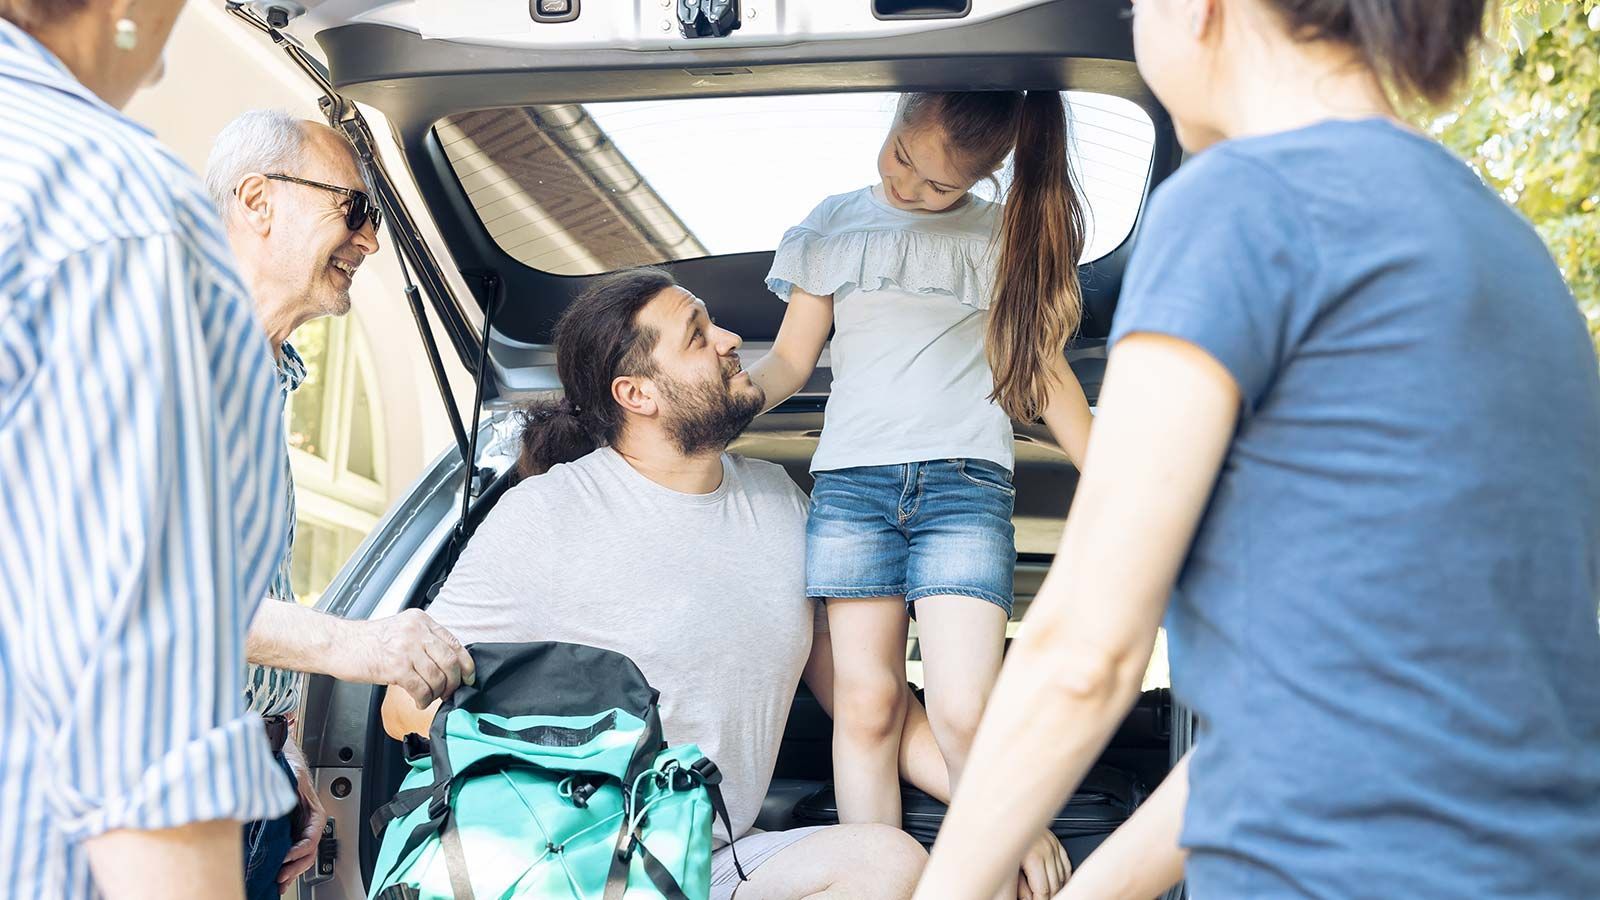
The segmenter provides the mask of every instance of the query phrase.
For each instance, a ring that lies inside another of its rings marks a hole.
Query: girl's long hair
[[[1051,386],[1050,365],[1082,322],[1083,305],[1077,267],[1085,244],[1085,220],[1079,190],[1068,163],[1066,110],[1059,91],[1005,92],[918,93],[903,95],[898,113],[906,126],[941,128],[952,158],[975,180],[994,173],[1014,149],[1013,176],[1006,195],[997,244],[997,266],[986,339],[986,354],[995,379],[991,398],[1015,420],[1032,422],[1043,413]]]

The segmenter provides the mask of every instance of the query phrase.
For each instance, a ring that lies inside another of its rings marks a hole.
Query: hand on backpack
[[[350,650],[354,657],[351,662],[356,671],[354,680],[370,683],[394,685],[406,691],[420,709],[453,693],[461,683],[474,684],[474,664],[469,654],[450,632],[421,610],[408,610],[392,617],[357,623],[356,640]]]

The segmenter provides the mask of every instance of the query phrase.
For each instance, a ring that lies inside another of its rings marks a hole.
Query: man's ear
[[[237,206],[235,213],[251,232],[263,237],[270,233],[273,213],[273,193],[270,188],[270,180],[260,173],[250,173],[240,180],[235,191]]]
[[[639,416],[652,417],[658,414],[659,410],[656,394],[656,386],[652,380],[635,376],[619,376],[613,380],[611,387],[612,398],[625,411]]]

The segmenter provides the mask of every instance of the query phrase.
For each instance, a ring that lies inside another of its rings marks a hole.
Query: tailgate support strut
[[[476,380],[471,432],[467,431],[455,402],[437,343],[418,289],[411,276],[413,267],[428,293],[443,305],[457,308],[452,291],[440,274],[439,264],[422,238],[379,157],[374,152],[372,135],[360,111],[336,92],[325,69],[277,26],[282,23],[270,23],[240,0],[227,0],[227,12],[265,34],[302,70],[322,93],[319,103],[331,126],[345,136],[356,150],[378,196],[375,198],[388,219],[390,236],[396,247],[407,300],[422,341],[464,465],[463,516],[456,533],[462,537],[469,503],[484,486],[476,466],[476,449],[493,320],[501,299],[502,285],[494,274],[485,275],[485,320],[481,336],[465,334],[461,324],[441,315],[441,322],[464,357],[471,358]]]

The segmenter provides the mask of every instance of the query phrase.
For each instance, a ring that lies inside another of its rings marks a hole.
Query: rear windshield
[[[774,249],[785,229],[799,222],[822,198],[877,182],[876,156],[892,116],[897,95],[856,93],[554,105],[492,109],[451,116],[435,124],[436,135],[476,213],[501,249],[526,266],[560,275],[592,275],[630,266]],[[1132,102],[1103,94],[1066,92],[1072,125],[1070,155],[1086,196],[1091,226],[1083,262],[1099,259],[1119,246],[1131,231],[1147,185],[1154,131],[1148,116]],[[990,197],[1003,188],[1004,171],[998,183],[983,182],[975,191]]]

